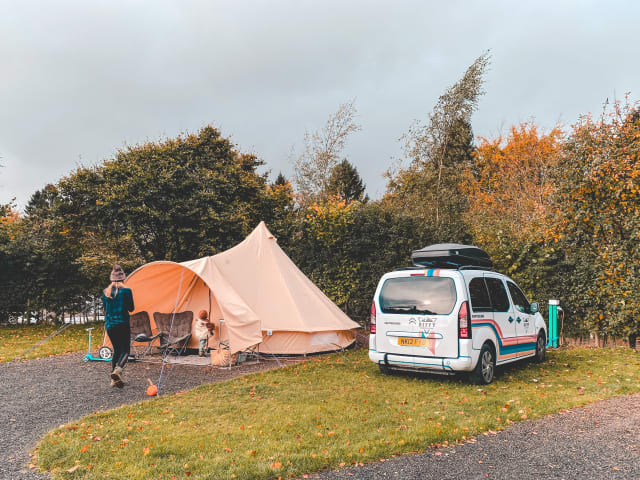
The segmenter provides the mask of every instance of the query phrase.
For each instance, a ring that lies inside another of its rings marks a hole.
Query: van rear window
[[[381,290],[379,302],[382,313],[414,314],[418,313],[444,315],[451,313],[457,300],[454,279],[446,277],[435,277],[413,276],[407,277],[391,278],[385,281]]]

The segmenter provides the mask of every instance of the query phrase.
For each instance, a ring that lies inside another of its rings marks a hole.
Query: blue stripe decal
[[[434,272],[434,269],[429,269],[427,272],[427,277],[432,277]]]
[[[472,327],[479,327],[483,326],[491,328],[494,332],[499,344],[499,355],[503,355],[525,351],[530,350],[535,348],[536,344],[535,342],[523,344],[519,344],[508,346],[502,346],[502,340],[497,331],[494,325],[490,323],[477,323],[472,325]]]

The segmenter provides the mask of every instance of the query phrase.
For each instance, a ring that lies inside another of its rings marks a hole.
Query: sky
[[[319,130],[342,103],[354,100],[361,131],[352,135],[343,154],[359,171],[372,198],[379,198],[385,191],[384,171],[404,158],[400,138],[415,120],[425,121],[440,95],[457,80],[478,56],[490,49],[492,62],[473,123],[474,135],[493,138],[519,122],[533,121],[547,130],[559,123],[570,127],[582,114],[599,113],[605,100],[622,99],[630,91],[632,101],[640,98],[640,42],[637,35],[640,12],[639,1],[476,1],[276,0],[76,1],[0,0],[0,165],[0,204],[14,200],[18,209],[23,209],[33,192],[83,166],[95,165],[113,156],[120,148],[196,131],[208,123],[220,129],[241,151],[254,153],[264,160],[273,180],[280,171],[292,177],[292,152],[302,152],[305,131]]]

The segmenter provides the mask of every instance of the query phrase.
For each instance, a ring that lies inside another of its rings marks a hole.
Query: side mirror
[[[539,303],[537,302],[533,302],[532,304],[531,302],[530,308],[531,314],[534,314],[539,312]]]

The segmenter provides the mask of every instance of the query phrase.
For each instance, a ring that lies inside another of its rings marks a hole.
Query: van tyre
[[[545,360],[546,350],[546,339],[544,333],[540,332],[537,337],[535,354],[532,360],[535,363],[541,363]]]
[[[475,383],[481,385],[489,384],[493,381],[496,361],[494,350],[490,345],[485,343],[482,347],[477,364],[471,375],[471,380]]]

